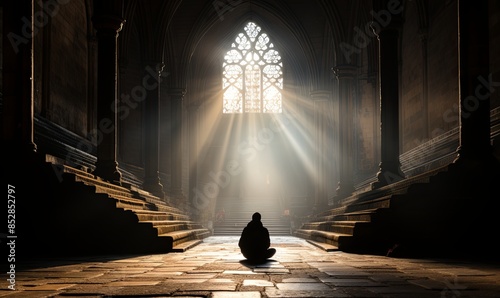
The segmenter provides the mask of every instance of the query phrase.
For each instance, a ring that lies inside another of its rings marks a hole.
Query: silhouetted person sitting
[[[276,253],[276,249],[270,248],[270,238],[269,234],[268,229],[264,227],[261,221],[261,214],[257,212],[252,215],[252,219],[243,230],[239,242],[239,246],[244,257],[249,261],[253,263],[258,263],[265,262],[265,260],[272,257]]]

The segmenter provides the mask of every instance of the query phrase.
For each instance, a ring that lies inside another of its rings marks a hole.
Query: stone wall
[[[401,135],[402,153],[412,149],[452,129],[458,125],[458,71],[457,8],[455,3],[441,1],[439,2],[429,2],[428,28],[422,28],[418,21],[419,14],[415,3],[408,2],[402,39],[401,112]],[[429,87],[426,91],[424,87],[425,83]],[[425,61],[424,52],[428,56]],[[427,65],[427,72],[424,71]]]
[[[125,34],[128,34],[128,43],[122,47],[126,48],[119,57],[119,95],[120,100],[118,110],[118,135],[119,139],[118,144],[118,149],[120,160],[141,167],[143,166],[143,149],[144,137],[143,120],[144,122],[143,108],[146,94],[142,85],[142,79],[146,74],[141,62],[141,42],[138,31],[133,22],[126,23],[119,37],[119,42],[123,43]]]
[[[88,47],[89,32],[87,32],[87,11],[83,0],[74,0],[59,6],[50,13],[52,17],[44,34],[50,34],[43,41],[51,40],[49,44],[44,44],[44,54],[49,56],[44,60],[49,63],[37,69],[44,72],[44,80],[49,80],[44,86],[50,89],[45,91],[46,96],[38,103],[40,111],[40,105],[46,108],[46,115],[49,120],[83,137],[88,136],[88,117],[89,113],[88,80],[88,60],[89,56]]]

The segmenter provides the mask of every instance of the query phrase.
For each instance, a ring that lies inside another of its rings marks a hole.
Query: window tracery
[[[223,92],[223,113],[282,113],[283,66],[279,52],[274,48],[274,44],[270,42],[270,38],[261,28],[253,22],[249,22],[244,28],[244,32],[238,34],[231,46],[231,50],[228,51],[224,57],[223,68],[223,78],[222,82]]]

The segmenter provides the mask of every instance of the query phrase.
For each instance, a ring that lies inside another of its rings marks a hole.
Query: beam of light
[[[334,132],[318,131],[315,121],[315,116],[319,113],[326,113],[324,119],[332,119],[333,110],[316,111],[313,102],[310,98],[283,92],[284,104],[283,113],[273,114],[222,114],[221,89],[214,84],[213,90],[206,90],[206,94],[212,94],[202,106],[199,111],[199,119],[196,154],[190,162],[191,168],[196,166],[202,171],[197,174],[202,178],[201,183],[205,183],[205,178],[212,179],[206,174],[226,170],[230,161],[236,161],[242,171],[238,176],[229,176],[233,187],[237,182],[236,187],[246,188],[254,191],[268,189],[280,189],[285,195],[286,187],[293,187],[294,179],[302,179],[299,183],[317,183],[321,178],[336,184],[330,177],[319,177],[324,174],[318,171],[318,163],[326,167],[332,167],[336,165],[335,159],[330,155],[323,154],[318,145],[318,137],[329,138],[326,143],[336,145],[333,139]],[[333,148],[328,148],[329,152],[334,152]],[[196,185],[200,190],[204,186]],[[227,185],[220,186],[221,191]],[[233,195],[233,188],[229,195]],[[328,127],[333,126],[329,122]]]
[[[288,117],[281,119],[281,125],[283,128],[282,132],[291,149],[296,155],[311,179],[318,179],[317,175],[314,157],[319,152],[315,142],[314,125],[314,117],[311,115],[307,116],[307,114],[313,114],[314,112],[310,99],[297,97],[291,94],[285,94],[284,98],[293,98],[295,104],[288,104],[286,107]],[[323,158],[328,161],[328,156],[324,156]]]

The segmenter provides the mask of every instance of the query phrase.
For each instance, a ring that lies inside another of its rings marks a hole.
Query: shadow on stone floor
[[[257,267],[262,268],[269,268],[273,266],[273,264],[279,263],[278,261],[273,259],[269,259],[263,262],[252,262],[245,259],[240,261],[239,262],[239,263],[248,268],[252,269]]]

